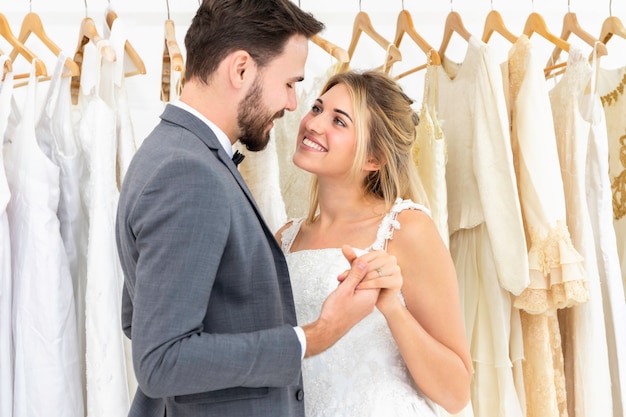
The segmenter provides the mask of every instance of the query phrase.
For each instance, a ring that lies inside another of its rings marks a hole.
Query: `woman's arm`
[[[472,373],[472,364],[463,323],[456,272],[450,255],[431,218],[421,211],[407,210],[399,214],[398,219],[402,229],[395,230],[393,240],[388,241],[388,252],[396,257],[402,277],[386,276],[384,269],[382,278],[375,278],[361,284],[359,288],[382,287],[377,304],[378,308],[385,317],[402,356],[414,380],[424,394],[451,413],[459,412],[469,402]],[[406,308],[397,296],[401,286]]]

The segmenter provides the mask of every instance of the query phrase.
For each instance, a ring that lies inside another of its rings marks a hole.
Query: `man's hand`
[[[356,290],[368,271],[368,261],[356,257],[355,251],[345,244],[341,251],[352,266],[335,290],[328,296],[324,303],[318,320],[303,327],[307,340],[306,357],[318,354],[327,349],[335,343],[357,323],[372,312],[375,306],[379,293],[379,289],[367,290]]]

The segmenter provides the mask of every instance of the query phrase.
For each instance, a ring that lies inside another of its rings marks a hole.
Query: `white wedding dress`
[[[305,359],[302,365],[305,396],[305,413],[307,417],[387,417],[429,417],[438,415],[435,406],[416,388],[400,354],[383,315],[376,310],[352,329],[330,349],[318,355]],[[282,235],[282,246],[287,258],[294,296],[298,323],[303,324],[311,322],[318,318],[323,301],[337,286],[337,275],[350,267],[339,248],[331,248],[290,252],[291,246],[304,219],[297,219]],[[418,209],[430,214],[426,208],[407,200],[399,199],[381,223],[375,241],[369,248],[356,250],[359,256],[368,250],[383,248],[387,240],[392,238],[393,230],[401,227],[395,219],[398,213],[406,209]]]

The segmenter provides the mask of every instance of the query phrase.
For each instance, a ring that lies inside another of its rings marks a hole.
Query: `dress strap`
[[[281,247],[284,253],[290,252],[293,243],[299,231],[304,218],[292,219],[292,224],[283,231],[281,237]]]
[[[422,205],[409,200],[405,200],[398,198],[395,202],[389,213],[386,214],[378,228],[376,239],[372,245],[366,250],[387,250],[387,245],[389,240],[393,239],[394,230],[400,229],[400,223],[396,220],[399,213],[407,209],[420,210],[431,216],[430,210]]]

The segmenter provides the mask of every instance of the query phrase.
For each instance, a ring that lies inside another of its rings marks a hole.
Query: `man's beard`
[[[284,110],[272,115],[271,116],[262,102],[263,91],[262,86],[258,76],[250,91],[239,106],[238,111],[238,121],[240,132],[238,140],[250,151],[261,151],[266,147],[270,139],[270,132],[267,127],[272,123],[274,119],[284,116]]]

